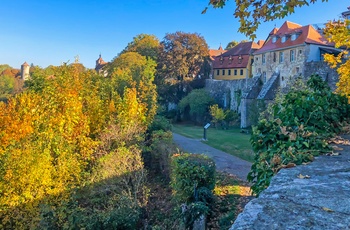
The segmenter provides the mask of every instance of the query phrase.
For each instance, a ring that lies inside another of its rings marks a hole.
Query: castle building
[[[328,42],[322,33],[318,32],[314,27],[310,25],[302,26],[292,22],[287,21],[279,28],[274,28],[269,34],[263,46],[258,50],[254,52],[253,75],[256,76],[260,76],[265,84],[274,74],[278,74],[280,77],[280,86],[284,87],[288,81],[295,76],[306,76],[307,67],[307,63],[323,62],[323,54],[328,53],[339,54],[339,50],[334,48],[334,45]]]

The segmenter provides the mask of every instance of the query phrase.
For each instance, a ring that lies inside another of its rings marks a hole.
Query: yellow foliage
[[[350,101],[350,62],[348,49],[350,46],[350,20],[341,21],[343,20],[340,20],[327,23],[325,31],[326,36],[329,41],[334,43],[336,48],[343,49],[336,57],[330,54],[325,54],[324,57],[325,61],[332,67],[330,68],[336,68],[339,75],[339,81],[337,84],[337,92],[341,94],[346,96]]]
[[[137,145],[154,115],[156,95],[153,91],[155,86],[133,81],[126,84],[122,94],[118,94],[111,83],[113,79],[104,78],[90,71],[84,71],[73,66],[52,67],[46,71],[40,70],[33,74],[33,80],[28,82],[29,87],[26,91],[10,99],[7,104],[0,102],[0,228],[22,229],[33,228],[38,228],[43,204],[53,208],[64,203],[66,199],[70,198],[74,188],[80,188],[91,182],[98,175],[100,180],[133,172],[133,181],[143,178],[143,166],[140,151],[131,145]],[[63,222],[67,220],[64,213],[58,218],[63,227]],[[48,72],[51,77],[46,78]],[[127,71],[122,74],[131,73]]]

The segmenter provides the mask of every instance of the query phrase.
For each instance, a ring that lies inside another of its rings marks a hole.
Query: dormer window
[[[275,43],[277,40],[277,36],[273,36],[275,37],[272,37],[272,43]]]
[[[229,57],[229,63],[231,64],[233,59],[231,55]]]
[[[223,64],[223,61],[224,59],[221,55],[220,59],[220,63]]]
[[[287,40],[287,36],[285,34],[283,37],[282,35],[281,42],[283,43]]]
[[[292,41],[296,40],[297,36],[297,34],[293,34],[292,33],[291,38]]]
[[[238,63],[241,64],[242,62],[243,57],[240,55],[239,55],[238,59]]]

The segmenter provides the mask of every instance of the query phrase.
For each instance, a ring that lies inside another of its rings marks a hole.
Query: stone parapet
[[[261,193],[259,197],[253,200],[247,204],[244,210],[237,218],[230,230],[241,230],[245,229],[254,230],[294,229],[298,230],[321,229],[333,230],[350,229],[350,147],[346,145],[340,155],[334,156],[321,156],[316,158],[315,161],[307,165],[302,165],[288,169],[283,169],[273,178],[269,187]]]

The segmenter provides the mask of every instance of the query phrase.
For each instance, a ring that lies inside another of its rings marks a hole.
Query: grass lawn
[[[207,137],[208,141],[202,142],[210,146],[250,162],[253,162],[254,158],[254,154],[251,146],[249,141],[250,137],[250,134],[246,134],[240,133],[241,129],[235,128],[236,129],[223,130],[209,127],[207,131]],[[179,124],[173,124],[173,132],[177,133],[190,138],[199,139],[203,138],[203,127],[186,124],[185,125]]]

